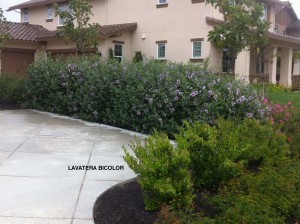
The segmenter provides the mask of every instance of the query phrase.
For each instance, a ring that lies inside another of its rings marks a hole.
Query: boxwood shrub
[[[219,76],[210,71],[206,64],[202,65],[170,63],[159,63],[154,60],[145,60],[139,63],[131,63],[87,57],[71,58],[66,61],[60,59],[54,60],[50,59],[34,63],[28,70],[29,78],[27,85],[27,106],[41,110],[48,111],[112,125],[145,133],[150,132],[154,128],[170,133],[175,132],[183,120],[213,123],[216,118],[220,116],[237,120],[247,117],[263,118],[266,112],[262,104],[260,95],[251,87],[242,81],[234,80],[225,76]]]

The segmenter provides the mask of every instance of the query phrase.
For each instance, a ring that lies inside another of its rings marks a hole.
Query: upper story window
[[[268,8],[267,4],[263,3],[261,3],[261,5],[263,9],[263,14],[260,19],[266,21],[267,21]]]
[[[274,33],[279,34],[279,27],[280,26],[276,25],[274,27]]]
[[[69,5],[65,4],[64,5],[60,5],[59,8],[59,10],[64,11],[68,11],[69,9]],[[58,20],[58,26],[63,26],[64,24],[64,19],[62,19],[59,15]]]
[[[167,2],[167,0],[158,0],[158,4],[166,4]]]
[[[24,10],[23,13],[23,22],[29,22],[29,10]]]
[[[168,7],[168,1],[166,0],[157,0],[157,4],[156,7],[159,8]]]
[[[47,9],[47,19],[49,20],[53,19],[53,11],[52,6],[48,6]]]

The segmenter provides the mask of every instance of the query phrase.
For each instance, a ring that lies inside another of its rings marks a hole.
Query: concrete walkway
[[[93,206],[96,199],[100,194],[115,184],[134,177],[135,175],[128,167],[121,157],[123,154],[122,145],[128,145],[134,137],[122,130],[93,123],[88,123],[57,116],[53,114],[44,113],[28,110],[0,111],[0,224],[93,224]],[[124,166],[124,170],[101,170],[98,166],[106,166]],[[76,166],[95,166],[97,170],[72,170]]]

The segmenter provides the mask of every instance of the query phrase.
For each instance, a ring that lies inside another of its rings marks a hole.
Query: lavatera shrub
[[[230,78],[213,74],[206,64],[201,65],[170,63],[158,63],[154,60],[146,60],[137,63],[125,62],[120,63],[114,60],[107,60],[99,58],[84,57],[80,58],[71,58],[66,61],[50,59],[34,63],[28,70],[29,78],[27,85],[27,107],[53,112],[74,117],[107,124],[145,133],[149,133],[155,128],[168,134],[176,132],[178,125],[181,125],[183,120],[213,123],[220,116],[240,121],[248,117],[263,118],[267,112],[265,105],[261,103],[261,96],[250,86],[242,81],[234,80]]]

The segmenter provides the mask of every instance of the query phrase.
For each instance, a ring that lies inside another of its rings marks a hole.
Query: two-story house
[[[90,22],[97,22],[102,26],[99,35],[100,43],[97,49],[105,56],[109,48],[113,49],[116,57],[122,60],[131,60],[137,50],[148,56],[164,61],[187,62],[197,63],[202,62],[205,58],[209,58],[210,64],[215,71],[227,73],[231,69],[229,61],[223,52],[215,48],[207,39],[208,32],[223,19],[223,15],[215,8],[206,4],[204,0],[189,0],[183,1],[173,0],[89,0],[93,7],[93,16]],[[235,73],[245,76],[276,83],[276,74],[281,84],[290,86],[292,81],[292,72],[298,75],[300,63],[293,61],[293,51],[300,50],[300,43],[299,20],[292,7],[288,2],[282,2],[278,0],[261,0],[264,10],[263,18],[271,23],[269,35],[270,43],[266,48],[264,54],[258,55],[254,52],[245,51],[239,54],[236,64]],[[2,60],[2,72],[24,73],[24,65],[40,57],[44,57],[47,53],[56,54],[68,54],[74,52],[72,47],[65,45],[62,39],[58,37],[56,31],[59,26],[63,26],[63,20],[55,15],[53,3],[58,3],[61,9],[68,8],[68,0],[32,0],[11,7],[7,10],[21,9],[21,23],[9,23],[11,38],[4,48]],[[280,63],[277,62],[280,54]]]

